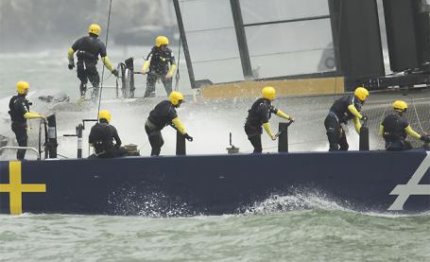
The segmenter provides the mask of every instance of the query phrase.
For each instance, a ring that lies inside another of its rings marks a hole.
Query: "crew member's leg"
[[[245,130],[246,135],[247,133],[248,139],[251,143],[253,147],[254,148],[253,153],[262,153],[261,133],[261,131],[259,128],[247,125],[246,124],[244,128]]]
[[[250,141],[254,148],[253,153],[262,153],[262,146],[261,139],[261,135],[257,135],[249,137],[248,136],[249,141]]]
[[[93,87],[93,91],[91,96],[92,98],[92,100],[97,100],[99,96],[99,92],[100,78],[99,74],[95,65],[90,67],[88,66],[86,71],[87,71],[88,78],[90,81]]]
[[[128,151],[123,147],[117,147],[119,148],[115,148],[114,152],[113,157],[121,157],[126,156],[128,155]]]
[[[343,151],[348,151],[349,147],[344,129],[341,126],[340,129],[340,136],[339,140],[340,150]]]
[[[144,97],[155,97],[155,86],[157,79],[157,74],[150,72],[147,75],[146,91],[145,92]]]
[[[152,130],[146,125],[145,124],[145,129],[148,136],[149,141],[152,149],[151,152],[151,156],[156,156],[160,155],[161,149],[164,143],[164,141],[162,137],[161,132],[160,130]]]
[[[340,126],[337,120],[334,116],[330,115],[328,115],[325,120],[324,123],[326,130],[327,137],[329,142],[329,151],[338,151],[339,149],[340,130]]]
[[[172,78],[168,79],[165,78],[165,76],[162,77],[162,82],[164,86],[167,96],[169,96],[172,91],[172,83],[173,79]]]
[[[27,135],[27,129],[26,125],[22,124],[12,124],[12,131],[15,133],[17,142],[20,147],[27,147],[28,136]],[[25,149],[21,149],[17,151],[17,159],[19,160],[23,160],[25,157],[26,151]]]
[[[77,76],[81,82],[80,85],[80,93],[81,97],[85,98],[85,96],[87,89],[87,84],[88,80],[86,71],[83,63],[82,62],[78,62],[77,65]]]
[[[387,151],[398,151],[409,150],[413,148],[410,142],[405,140],[401,140],[400,139],[396,140],[387,140],[385,146]]]

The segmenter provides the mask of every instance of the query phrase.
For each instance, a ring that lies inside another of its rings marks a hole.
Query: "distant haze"
[[[85,34],[89,24],[98,23],[103,27],[102,37],[105,38],[109,6],[110,0],[0,0],[0,52],[40,50],[54,47],[61,43],[70,43],[77,37]],[[176,18],[173,11],[173,5],[171,1],[167,0],[112,0],[112,10],[109,37],[113,38],[115,34],[138,27],[155,25],[160,26],[170,26],[176,24]]]

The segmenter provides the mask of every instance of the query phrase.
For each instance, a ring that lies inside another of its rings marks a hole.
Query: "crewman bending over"
[[[394,112],[386,116],[380,126],[379,131],[379,135],[383,137],[385,141],[385,146],[386,150],[391,151],[395,151],[408,150],[413,148],[410,142],[405,140],[408,135],[416,139],[420,139],[426,143],[430,143],[430,137],[427,135],[421,135],[412,129],[408,121],[404,115],[408,107],[407,103],[401,100],[395,100],[392,105]]]
[[[368,98],[369,94],[368,90],[363,87],[359,87],[355,89],[355,90],[353,95],[347,95],[340,98],[334,102],[329,111],[329,113],[325,119],[324,123],[326,130],[327,137],[329,142],[329,151],[347,151],[349,147],[346,136],[345,132],[341,124],[347,124],[348,121],[352,119],[355,127],[356,132],[359,134],[362,125],[360,121],[367,121],[367,117],[360,113],[362,106],[366,100]]]
[[[262,144],[261,142],[262,126],[266,132],[272,140],[276,140],[277,136],[272,132],[269,120],[271,118],[271,114],[273,113],[280,117],[290,121],[295,121],[292,117],[280,110],[271,105],[271,103],[276,97],[276,89],[270,86],[267,86],[262,89],[262,97],[256,100],[248,111],[248,114],[244,128],[249,140],[254,148],[254,153],[262,153]]]
[[[165,126],[170,125],[176,129],[189,141],[193,141],[193,138],[188,134],[184,125],[180,120],[177,115],[176,108],[180,107],[184,99],[183,94],[176,91],[172,91],[169,96],[169,100],[165,100],[156,105],[154,109],[151,111],[145,124],[145,129],[152,149],[151,152],[151,156],[158,156],[164,143],[161,131]]]
[[[127,152],[125,148],[121,147],[122,143],[118,135],[118,133],[115,127],[109,124],[112,118],[110,112],[107,110],[100,110],[98,117],[99,122],[94,125],[91,130],[89,137],[89,143],[94,147],[95,151],[95,155],[100,158],[110,158],[119,157],[127,155]],[[114,145],[113,140],[116,140]]]

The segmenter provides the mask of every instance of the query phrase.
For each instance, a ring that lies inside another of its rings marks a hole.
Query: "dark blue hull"
[[[129,158],[106,160],[69,160],[10,162],[0,162],[0,213],[18,213],[23,212],[42,213],[137,215],[157,214],[162,215],[184,215],[207,214],[213,215],[238,213],[260,201],[263,201],[273,195],[290,195],[299,192],[315,192],[347,208],[359,211],[414,213],[430,211],[430,177],[428,171],[430,160],[425,151],[388,153],[384,152],[303,153],[250,155],[223,155],[144,158]]]

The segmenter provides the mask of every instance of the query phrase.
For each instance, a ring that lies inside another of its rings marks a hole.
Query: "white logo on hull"
[[[403,184],[398,185],[391,191],[390,195],[398,195],[398,196],[391,206],[387,209],[392,211],[402,210],[405,203],[411,195],[430,195],[430,185],[425,185],[419,184],[420,180],[423,178],[427,171],[430,167],[430,155],[428,152],[427,155],[421,163],[407,184],[403,185]]]

